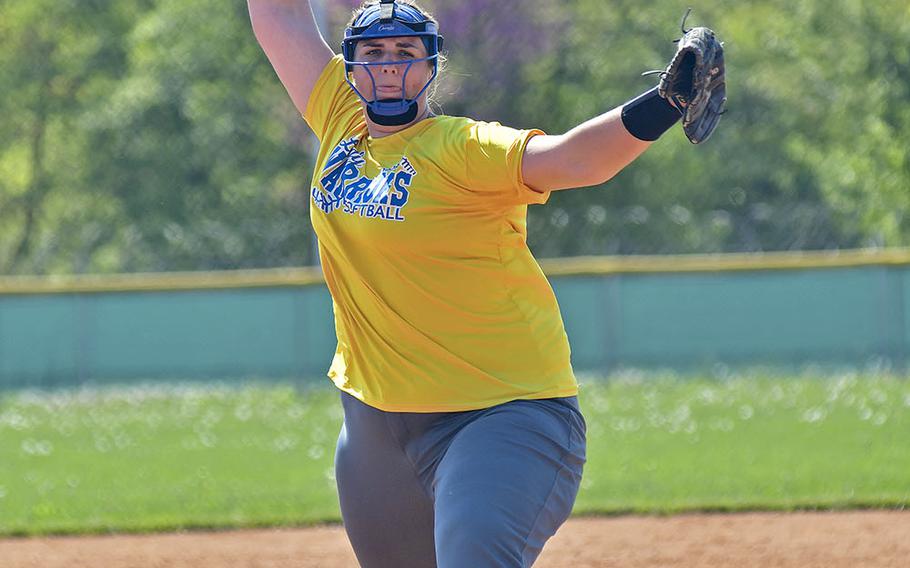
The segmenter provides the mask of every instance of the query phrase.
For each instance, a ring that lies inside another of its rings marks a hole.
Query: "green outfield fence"
[[[910,250],[896,250],[676,256],[672,257],[590,257],[542,261],[561,305],[577,372],[607,373],[620,368],[662,368],[683,371],[724,370],[747,366],[791,367],[812,364],[903,369],[907,358],[910,321],[904,307],[910,299]],[[0,278],[0,388],[43,387],[153,379],[201,379],[322,377],[331,359],[334,346],[331,302],[318,268],[274,270],[43,278]]]

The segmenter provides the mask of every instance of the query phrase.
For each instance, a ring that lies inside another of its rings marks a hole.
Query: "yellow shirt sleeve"
[[[524,183],[521,173],[521,164],[528,141],[534,136],[545,133],[538,129],[518,130],[504,126],[496,122],[479,122],[471,121],[468,125],[468,130],[464,145],[464,166],[465,186],[488,197],[493,201],[507,205],[525,205],[534,203],[541,204],[547,202],[550,191],[539,192]]]
[[[315,84],[308,101],[306,110],[303,117],[321,142],[332,126],[346,127],[336,124],[339,120],[349,121],[359,116],[361,102],[345,80],[344,62],[342,55],[335,55],[326,66]]]

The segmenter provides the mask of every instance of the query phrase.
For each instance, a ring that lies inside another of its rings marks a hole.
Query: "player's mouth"
[[[402,91],[400,87],[391,87],[377,86],[376,89],[377,94],[384,98],[400,98]]]

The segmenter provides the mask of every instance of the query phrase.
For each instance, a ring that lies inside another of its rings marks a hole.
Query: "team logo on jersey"
[[[362,169],[365,164],[364,152],[356,151],[357,137],[340,142],[331,153],[320,175],[311,192],[314,204],[324,213],[329,214],[338,209],[345,213],[366,218],[373,218],[391,221],[405,221],[402,210],[407,203],[409,196],[409,187],[413,178],[418,174],[405,156],[393,168],[383,168],[376,177],[370,178],[362,175]]]

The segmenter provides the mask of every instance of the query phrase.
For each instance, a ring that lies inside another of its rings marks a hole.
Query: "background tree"
[[[128,74],[116,85],[105,105],[94,113],[91,135],[97,158],[92,165],[92,177],[122,204],[125,223],[120,232],[121,266],[127,270],[221,268],[308,263],[312,261],[307,205],[311,160],[306,129],[267,64],[250,31],[245,2],[234,2],[227,6],[216,0],[162,0],[137,19],[128,40]]]
[[[96,228],[105,225],[116,212],[118,204],[94,198],[104,191],[87,181],[85,165],[91,150],[82,125],[86,109],[105,96],[106,87],[125,72],[121,37],[132,23],[131,16],[145,6],[141,1],[125,0],[116,4],[87,0],[79,3],[44,0],[0,2],[0,89],[5,94],[0,99],[0,237],[0,272],[28,272],[67,271],[80,268],[100,237]],[[72,265],[63,258],[75,258]]]
[[[0,237],[0,274],[214,269],[312,264],[316,258],[307,214],[314,142],[252,37],[244,0],[140,0],[102,1],[0,0]],[[688,24],[713,26],[726,41],[729,113],[705,145],[693,148],[676,128],[603,188],[555,193],[547,206],[529,208],[529,243],[539,256],[832,249],[907,245],[910,235],[906,214],[910,192],[910,8],[902,0],[807,0],[733,4],[708,0],[697,6]],[[665,65],[673,53],[684,2],[656,0],[645,8],[631,0],[564,0],[466,0],[457,3],[424,0],[441,22],[450,58],[435,98],[442,112],[560,133],[633,97],[656,82],[639,73]],[[336,47],[357,0],[326,0],[320,14],[330,46]]]

